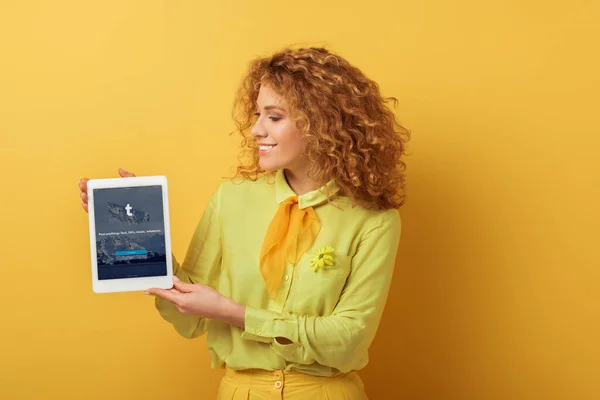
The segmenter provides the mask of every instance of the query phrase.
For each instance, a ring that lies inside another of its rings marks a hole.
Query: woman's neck
[[[319,188],[318,183],[310,178],[307,172],[299,173],[300,172],[295,172],[289,169],[284,169],[284,175],[290,188],[298,195],[302,195],[309,192],[313,191]]]

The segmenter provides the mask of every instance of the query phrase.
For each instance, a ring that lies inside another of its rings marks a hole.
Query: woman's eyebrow
[[[286,111],[282,108],[278,106],[274,105],[269,105],[264,107],[264,110],[267,111],[276,109],[281,111],[284,112]]]

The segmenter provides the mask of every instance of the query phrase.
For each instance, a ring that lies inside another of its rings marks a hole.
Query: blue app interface
[[[94,205],[96,232],[96,245],[98,272],[98,280],[141,277],[162,276],[167,275],[162,186],[144,186],[139,187],[100,189],[94,189]]]

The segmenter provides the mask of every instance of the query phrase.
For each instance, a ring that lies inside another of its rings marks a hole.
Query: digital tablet
[[[165,176],[147,176],[109,179],[92,179],[87,182],[88,192],[88,205],[93,291],[97,293],[139,291],[155,287],[167,289],[172,287],[172,266],[167,181]]]

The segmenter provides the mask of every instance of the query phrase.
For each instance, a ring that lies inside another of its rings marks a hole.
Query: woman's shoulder
[[[263,175],[253,178],[235,177],[237,178],[227,178],[219,184],[219,190],[223,191],[234,192],[240,192],[248,190],[255,190],[258,188],[262,188],[273,185],[275,181],[274,175]]]
[[[342,195],[333,197],[332,204],[337,205],[339,210],[344,213],[350,214],[354,217],[359,219],[371,221],[375,223],[383,221],[392,221],[399,222],[400,218],[399,209],[395,208],[391,208],[383,209],[374,207],[370,208],[352,201],[349,197]]]
[[[273,196],[274,188],[274,178],[267,175],[263,175],[253,179],[247,178],[227,178],[219,184],[215,192],[216,197],[225,200],[229,203],[239,204],[240,202],[247,203],[259,199],[264,200],[265,196]]]
[[[380,229],[378,228],[389,229],[400,229],[401,224],[401,220],[399,210],[394,208],[378,210],[364,210],[364,229],[367,230]]]
[[[357,235],[361,236],[379,229],[388,230],[401,230],[401,219],[399,209],[395,208],[382,209],[372,208],[368,208],[362,205],[355,203],[349,198],[345,196],[336,196],[333,200],[331,206],[327,207],[327,212],[322,214],[324,221],[329,220],[341,229],[349,232],[353,232]]]

